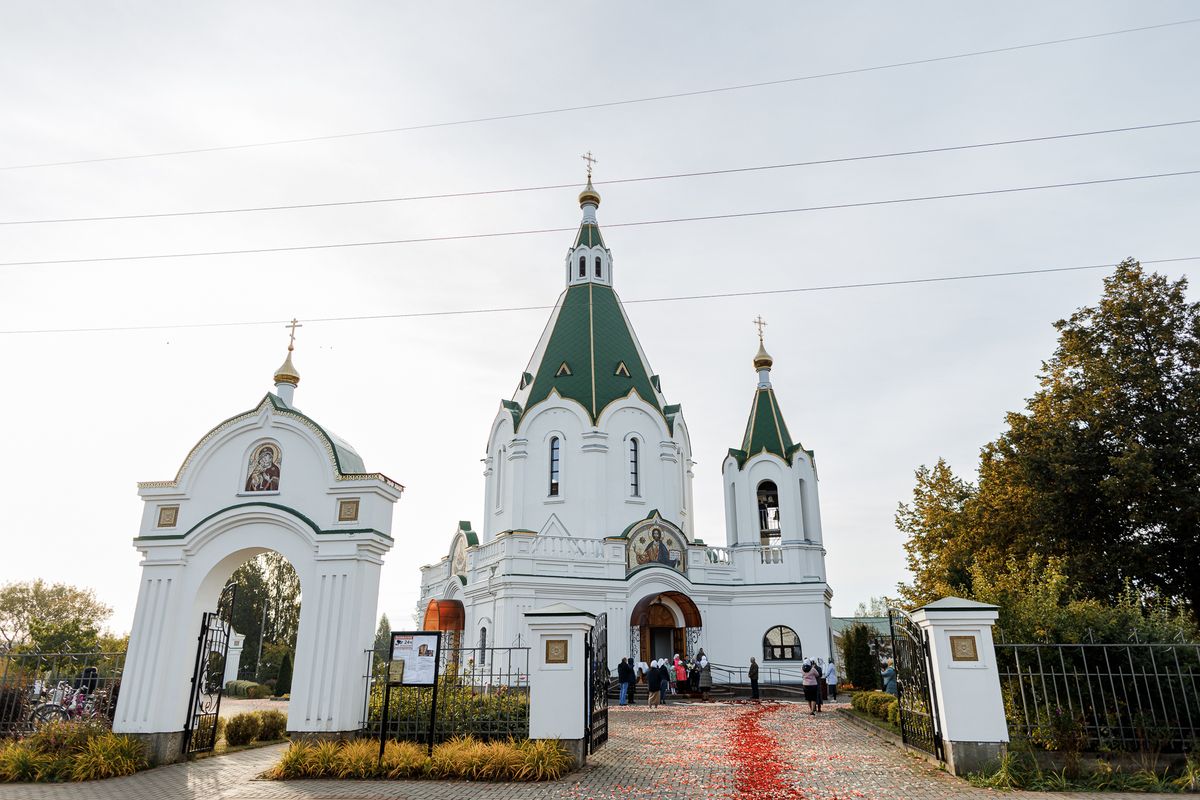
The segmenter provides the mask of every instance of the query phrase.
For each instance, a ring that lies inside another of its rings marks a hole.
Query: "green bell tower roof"
[[[748,459],[761,453],[770,453],[791,464],[793,455],[802,448],[791,437],[770,380],[770,371],[773,365],[773,358],[766,352],[760,331],[760,347],[754,358],[753,363],[759,377],[749,417],[740,449],[732,449],[728,452],[737,460],[740,470]]]

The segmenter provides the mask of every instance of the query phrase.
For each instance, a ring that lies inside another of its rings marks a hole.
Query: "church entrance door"
[[[671,659],[674,655],[691,656],[699,640],[701,625],[700,613],[693,601],[681,592],[670,591],[645,597],[634,606],[630,620],[631,654],[638,660],[648,662],[658,659]]]

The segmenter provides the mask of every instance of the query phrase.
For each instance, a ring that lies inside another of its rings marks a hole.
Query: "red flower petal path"
[[[730,755],[734,763],[736,798],[740,800],[761,800],[766,797],[775,800],[801,800],[806,796],[789,782],[785,774],[793,769],[772,733],[763,727],[762,721],[765,716],[778,712],[783,706],[772,704],[740,709],[730,732]]]

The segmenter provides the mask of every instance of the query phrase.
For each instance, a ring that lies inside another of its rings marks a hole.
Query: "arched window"
[[[757,500],[759,516],[761,544],[765,546],[776,545],[781,541],[781,530],[778,488],[774,482],[769,480],[764,480],[757,487]]]
[[[597,256],[594,261],[595,273],[596,278],[601,278],[602,262],[601,257]]]
[[[561,448],[561,442],[558,436],[551,438],[550,443],[549,486],[549,496],[559,496],[560,476]]]
[[[629,448],[630,491],[631,497],[640,497],[640,482],[639,443],[636,438],[631,438]]]
[[[781,660],[801,660],[802,656],[800,641],[795,631],[788,627],[780,625],[770,628],[763,637],[763,655],[764,661]]]
[[[580,256],[579,261],[579,269],[578,274],[580,278],[585,277],[586,275],[586,256]]]
[[[487,627],[480,627],[479,646],[479,658],[478,660],[481,665],[486,663],[487,659]]]

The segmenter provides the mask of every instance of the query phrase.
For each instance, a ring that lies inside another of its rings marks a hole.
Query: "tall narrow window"
[[[481,665],[487,662],[487,627],[481,627],[479,641],[479,662]]]
[[[559,496],[560,476],[561,442],[558,437],[552,437],[550,441],[549,489],[549,496]]]
[[[595,271],[595,277],[600,279],[601,275],[602,263],[601,257],[597,256],[594,261]]]
[[[765,480],[758,485],[757,492],[761,544],[765,546],[778,544],[781,537],[779,498],[778,488],[773,481]]]
[[[506,456],[506,448],[501,448],[497,453],[495,473],[496,477],[495,482],[495,496],[494,498],[495,508],[498,512],[502,507],[502,502],[504,487],[503,481],[504,477],[504,464]]]
[[[640,497],[640,481],[639,458],[639,441],[635,438],[630,438],[629,455],[630,487],[631,496],[636,497]]]
[[[579,267],[578,274],[581,278],[586,276],[586,256],[581,256],[579,260]]]

